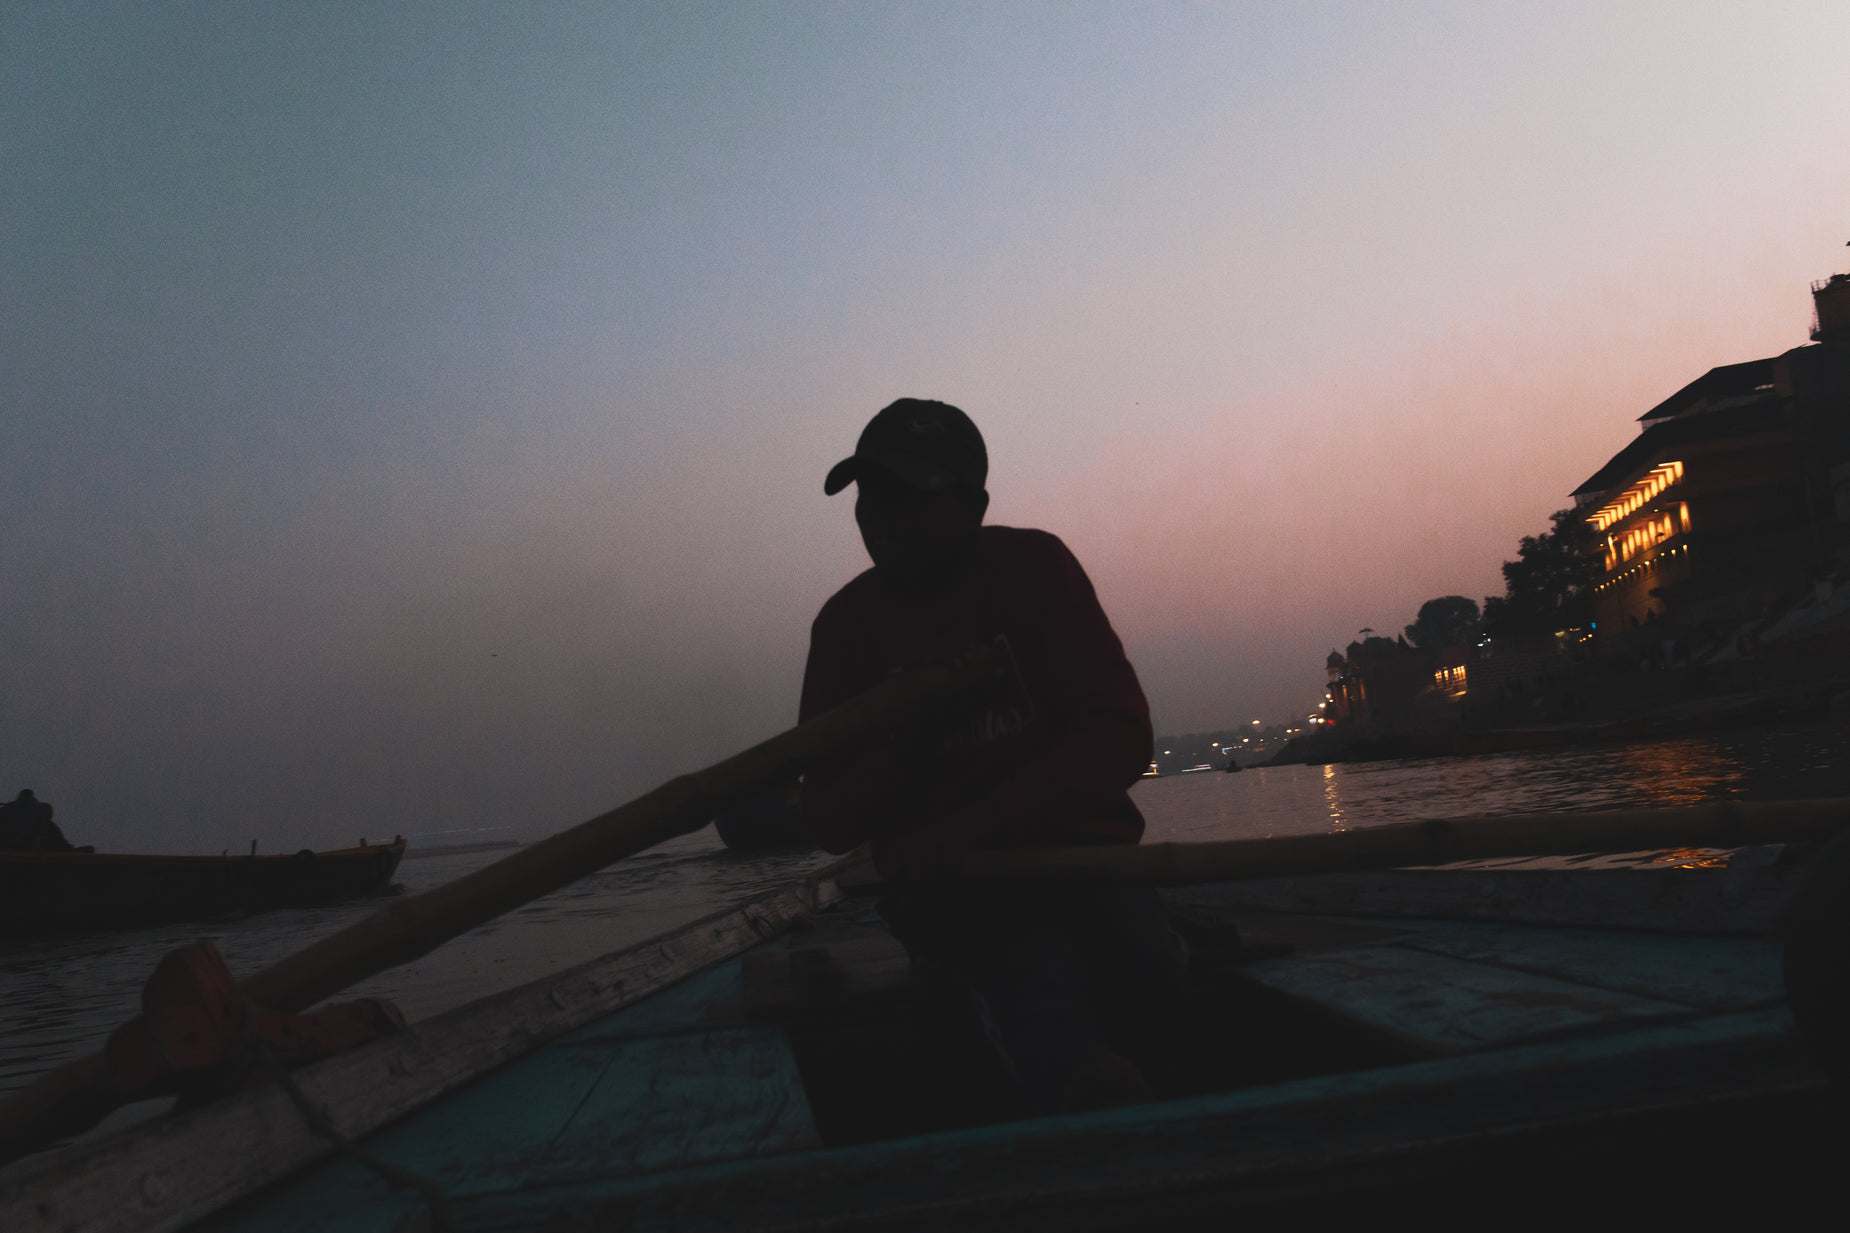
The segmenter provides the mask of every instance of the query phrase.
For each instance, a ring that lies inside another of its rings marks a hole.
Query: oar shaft
[[[1850,823],[1850,798],[1781,802],[1729,802],[1676,808],[1472,817],[1389,825],[1335,833],[1217,842],[983,850],[970,853],[963,872],[968,878],[1056,880],[1177,885],[1382,868],[1433,865],[1468,859],[1634,851],[1673,847],[1726,847],[1824,838]]]
[[[282,960],[240,984],[253,1003],[289,1011],[302,1010],[372,975],[413,959],[487,921],[664,840],[697,830],[731,802],[793,776],[816,761],[845,752],[973,693],[996,672],[994,650],[974,647],[954,664],[930,666],[889,680],[847,703],[696,774],[678,778],[640,798],[526,848],[447,885],[405,899]],[[0,1103],[0,1164],[89,1127],[115,1106],[101,1054],[64,1064]]]
[[[281,961],[240,984],[252,1001],[281,1010],[300,1010],[374,974],[419,957],[445,941],[624,858],[706,825],[715,813],[738,798],[793,776],[813,761],[853,746],[933,705],[968,694],[993,672],[993,654],[973,652],[956,666],[931,667],[890,680],[842,706],[693,775],[680,777],[644,796],[518,851],[464,878],[404,900]]]

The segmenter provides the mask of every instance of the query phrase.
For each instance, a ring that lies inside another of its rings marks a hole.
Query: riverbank
[[[1295,738],[1264,765],[1323,764],[1480,754],[1578,745],[1638,743],[1743,728],[1850,720],[1850,695],[1839,680],[1802,685],[1739,691],[1718,695],[1679,698],[1632,714],[1535,723],[1505,723],[1492,726],[1400,730],[1331,728]]]

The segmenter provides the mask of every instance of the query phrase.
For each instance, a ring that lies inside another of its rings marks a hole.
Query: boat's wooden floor
[[[865,905],[853,902],[552,1042],[370,1137],[371,1151],[442,1183],[464,1229],[560,1228],[1017,1227],[1102,1228],[1136,1223],[1151,1201],[1250,1204],[1450,1160],[1482,1160],[1488,1145],[1636,1134],[1640,1122],[1805,1098],[1821,1086],[1796,1051],[1781,994],[1778,945],[1762,936],[1688,936],[1507,923],[1297,915],[1229,905],[1209,890],[1192,899],[1238,923],[1255,962],[1204,963],[1157,1104],[1080,1115],[1022,1120],[995,1062],[940,984],[914,970]],[[198,1227],[215,1230],[395,1229],[419,1222],[422,1199],[389,1189],[361,1166],[338,1160],[317,1165],[213,1216]]]

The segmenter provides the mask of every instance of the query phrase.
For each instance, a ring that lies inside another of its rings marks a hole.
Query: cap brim
[[[825,477],[824,494],[833,496],[859,478],[869,467],[888,473],[913,489],[928,492],[957,486],[954,479],[945,471],[919,459],[870,451],[856,454],[836,464]]]
[[[835,464],[828,473],[824,485],[825,495],[834,496],[844,489],[857,478],[859,459],[853,455]]]

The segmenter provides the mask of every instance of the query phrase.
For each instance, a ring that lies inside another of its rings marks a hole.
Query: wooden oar
[[[239,985],[253,1003],[280,1010],[300,1011],[374,974],[419,957],[445,941],[621,859],[705,826],[715,813],[746,796],[791,777],[818,760],[840,754],[975,692],[997,669],[994,651],[978,646],[951,665],[932,666],[888,680],[858,698],[700,772],[677,778],[648,794],[441,887],[407,898],[286,958]],[[0,1103],[0,1163],[92,1126],[117,1105],[104,1056],[98,1053],[58,1067]]]
[[[1752,844],[1821,840],[1850,825],[1850,797],[1773,802],[1724,802],[1686,807],[1459,817],[1298,836],[1206,842],[974,850],[967,855],[961,876],[981,880],[1007,879],[1157,885],[1180,885],[1385,868],[1439,865],[1462,860],[1649,850],[1680,847],[1729,848]],[[843,889],[855,894],[877,893],[884,884],[869,868],[839,880]]]
[[[1637,851],[1679,847],[1718,848],[1827,838],[1850,823],[1850,797],[1776,802],[1730,802],[1671,808],[1467,817],[1371,827],[1336,833],[1214,842],[981,850],[970,852],[963,872],[967,878],[1056,880],[1175,885],[1395,867],[1436,865],[1467,859]]]

